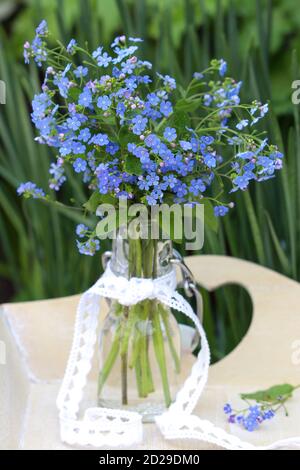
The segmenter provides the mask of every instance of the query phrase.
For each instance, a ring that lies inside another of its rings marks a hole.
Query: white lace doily
[[[114,275],[108,264],[105,273],[91,288],[82,295],[78,306],[74,330],[74,337],[68,362],[57,400],[59,412],[61,439],[68,444],[89,445],[97,447],[106,446],[128,446],[142,441],[143,433],[142,416],[136,412],[103,408],[87,408],[82,419],[78,419],[79,409],[91,364],[97,338],[100,298],[105,297],[118,300],[122,305],[130,306],[148,298],[158,300],[164,304],[181,312],[192,320],[201,338],[201,349],[188,377],[168,410],[156,418],[156,423],[165,439],[194,439],[214,444],[228,450],[241,450],[293,448],[300,447],[300,438],[282,440],[265,447],[258,447],[243,441],[211,423],[192,414],[207,382],[210,359],[210,353],[206,335],[200,322],[189,304],[176,290],[176,271],[154,280],[134,278],[128,279]]]

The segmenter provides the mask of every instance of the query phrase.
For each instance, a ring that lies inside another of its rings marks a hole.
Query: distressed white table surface
[[[207,388],[194,413],[211,420],[216,424],[258,445],[270,443],[276,440],[300,435],[300,389],[289,405],[290,417],[286,417],[282,414],[255,433],[248,433],[226,423],[221,409],[226,401],[236,401],[239,393],[267,387],[276,383],[300,383],[300,284],[270,270],[242,260],[219,256],[193,256],[186,260],[199,283],[209,290],[230,283],[241,284],[248,290],[253,302],[253,319],[250,327],[242,342],[224,359],[211,367]],[[0,312],[0,350],[6,349],[6,361],[0,364],[0,449],[69,449],[60,442],[57,413],[55,401],[60,382],[63,375],[71,343],[76,307],[79,296],[58,299],[2,305]],[[145,439],[140,449],[212,449],[208,444],[185,440],[165,441],[155,426],[149,424],[144,426]]]

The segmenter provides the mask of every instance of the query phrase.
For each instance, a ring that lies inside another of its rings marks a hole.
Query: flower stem
[[[121,351],[121,372],[122,394],[122,402],[123,406],[128,404],[127,382],[127,362],[128,346]],[[123,329],[121,341],[124,339],[125,330],[126,330],[129,322],[128,319],[129,311],[129,307],[124,307],[123,314],[124,320],[123,325]],[[125,343],[126,345],[126,340]]]
[[[165,355],[163,334],[161,328],[160,316],[157,309],[152,316],[153,328],[153,340],[154,348],[156,356],[160,371],[162,382],[164,395],[165,403],[167,407],[171,404],[171,397],[169,387],[167,371]]]
[[[174,361],[175,369],[176,373],[180,373],[180,360],[179,358],[173,341],[172,334],[169,323],[168,315],[169,315],[163,307],[163,306],[159,304],[158,306],[159,312],[162,318],[166,334],[167,337],[170,350],[172,356]]]
[[[110,351],[108,355],[101,371],[99,375],[98,384],[98,395],[100,398],[100,394],[103,386],[108,377],[115,362],[118,356],[120,344],[120,339],[121,325],[119,325],[116,331],[115,335]]]

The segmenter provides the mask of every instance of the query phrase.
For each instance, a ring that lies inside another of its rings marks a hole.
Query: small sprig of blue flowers
[[[268,389],[252,393],[239,395],[247,403],[247,407],[240,410],[233,409],[230,403],[226,403],[223,409],[224,412],[227,417],[230,424],[239,424],[247,431],[252,432],[258,429],[261,424],[274,418],[279,410],[283,408],[287,417],[288,414],[285,403],[293,396],[293,392],[300,387],[287,384],[273,386]],[[253,400],[257,403],[252,404]]]
[[[65,48],[60,42],[54,49],[47,48],[48,26],[44,19],[36,30],[36,35],[32,43],[26,42],[24,49],[25,62],[29,63],[33,59],[39,67],[45,65],[46,71],[41,93],[34,96],[32,118],[39,135],[36,140],[55,149],[57,156],[56,162],[50,165],[49,188],[57,192],[66,181],[65,167],[70,164],[87,186],[93,198],[100,204],[102,197],[109,195],[116,206],[119,198],[126,198],[130,202],[139,202],[150,206],[161,203],[187,203],[213,205],[215,216],[225,216],[234,205],[232,201],[224,200],[222,196],[240,190],[246,190],[252,180],[259,182],[273,177],[276,170],[281,169],[283,156],[255,127],[268,111],[268,105],[254,101],[250,104],[241,104],[239,95],[242,83],[225,76],[228,64],[223,60],[213,60],[207,69],[200,73],[196,72],[187,88],[178,87],[174,78],[158,74],[154,77],[151,73],[152,64],[137,57],[139,38],[116,37],[111,46],[111,55],[101,47],[92,52],[80,47],[73,38]],[[92,255],[100,247],[95,238],[95,231],[88,231],[88,242],[78,241],[79,250]],[[18,193],[27,197],[50,197],[29,182],[19,186]]]

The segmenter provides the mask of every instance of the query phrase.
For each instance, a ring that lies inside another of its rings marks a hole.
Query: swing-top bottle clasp
[[[180,282],[178,287],[182,287],[187,297],[191,298],[194,295],[196,302],[196,313],[202,324],[203,320],[203,304],[201,295],[196,285],[195,279],[193,274],[189,268],[184,261],[184,259],[180,253],[177,250],[173,249],[173,256],[170,260],[171,263],[179,267],[181,272],[182,278],[181,284]]]

